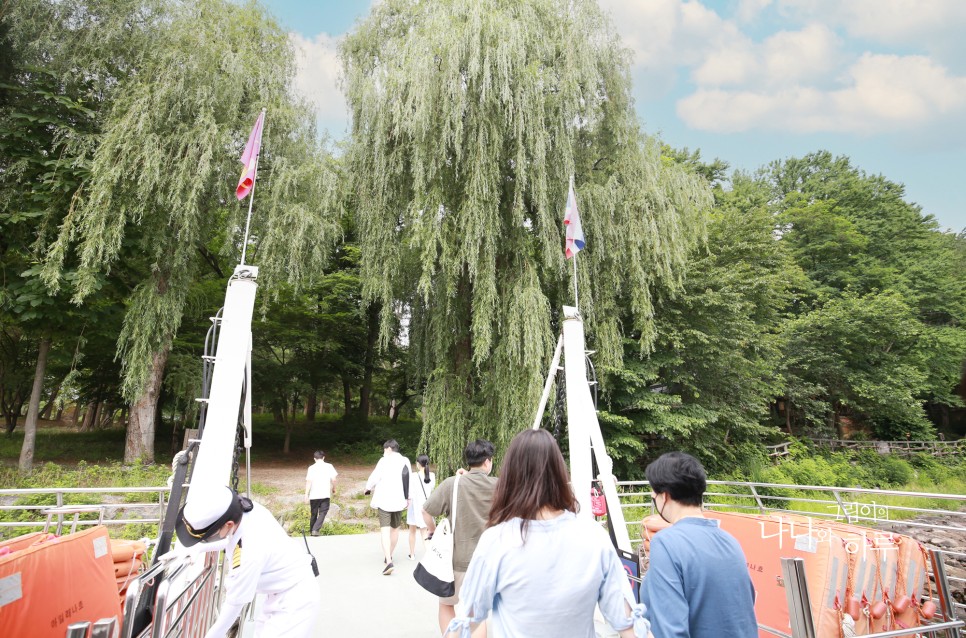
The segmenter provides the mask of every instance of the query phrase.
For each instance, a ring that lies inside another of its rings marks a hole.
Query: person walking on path
[[[454,530],[453,566],[455,581],[455,591],[453,596],[439,599],[438,617],[440,632],[444,632],[455,616],[455,605],[460,601],[460,589],[471,559],[486,525],[498,478],[490,476],[495,450],[492,442],[478,439],[467,445],[464,451],[464,460],[470,470],[460,477],[458,520],[451,520]],[[440,484],[423,506],[423,515],[431,535],[435,530],[435,517],[451,515],[455,477],[449,477]],[[486,636],[484,624],[479,635]]]
[[[410,461],[399,453],[399,444],[393,439],[389,439],[383,446],[384,453],[366,482],[366,495],[375,491],[370,506],[378,512],[381,534],[381,543],[384,555],[383,575],[390,575],[394,569],[393,560],[393,553],[398,542],[399,528],[402,524],[402,512],[406,510],[409,504],[409,495],[411,467]]]
[[[227,575],[225,583],[226,594],[216,619],[204,638],[224,638],[247,603],[252,602],[257,594],[265,594],[264,600],[257,606],[254,638],[308,638],[315,635],[318,612],[318,591],[311,563],[311,556],[292,541],[270,511],[224,486],[191,485],[188,501],[179,513],[175,528],[178,540],[183,547],[164,555],[172,558],[199,553],[225,550]]]
[[[509,445],[486,525],[463,581],[457,615],[447,628],[448,636],[470,638],[472,629],[490,616],[494,635],[534,638],[595,638],[594,612],[597,605],[606,620],[622,638],[646,638],[649,626],[644,617],[644,606],[635,601],[626,573],[606,532],[594,520],[577,518],[577,502],[570,485],[566,463],[553,436],[546,430],[524,430]]]
[[[696,458],[681,452],[669,452],[647,466],[645,473],[650,484],[655,511],[671,526],[655,534],[650,544],[650,563],[642,585],[641,600],[647,607],[646,615],[655,638],[708,638],[722,636],[733,638],[754,638],[759,635],[754,608],[755,592],[749,575],[745,556],[737,540],[719,527],[718,521],[704,518],[702,502],[707,483],[705,470]]]
[[[425,543],[428,532],[428,528],[422,513],[422,507],[435,487],[436,475],[429,470],[429,455],[422,454],[417,457],[416,464],[416,471],[410,475],[410,484],[409,493],[411,498],[407,516],[409,531],[409,560],[415,560],[415,553],[417,530]]]
[[[338,474],[333,465],[324,461],[325,455],[324,451],[318,449],[314,454],[314,463],[308,469],[306,477],[305,496],[305,502],[310,504],[311,511],[310,532],[312,536],[318,536],[323,524],[330,506],[330,501],[335,492],[336,478]]]

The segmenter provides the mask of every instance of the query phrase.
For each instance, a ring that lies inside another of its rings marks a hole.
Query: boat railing
[[[190,559],[182,557],[169,561],[158,562],[132,582],[127,588],[120,638],[200,638],[204,636],[214,616],[221,587],[223,553],[212,552]]]
[[[163,518],[170,489],[166,486],[152,487],[106,487],[76,488],[56,487],[46,488],[0,489],[0,540],[9,533],[18,534],[38,528],[48,531],[53,526],[56,534],[61,534],[65,523],[65,517],[74,517],[69,523],[73,532],[79,527],[102,525],[110,527],[134,524],[158,525]]]

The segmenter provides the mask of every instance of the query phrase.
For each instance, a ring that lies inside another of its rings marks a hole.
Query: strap
[[[422,492],[424,496],[424,500],[428,498],[425,489],[422,478],[418,478],[420,479],[418,481],[421,488]],[[418,472],[416,476],[419,476]]]
[[[450,526],[451,530],[451,533],[455,533],[456,512],[458,499],[458,487],[460,476],[458,473],[455,478],[453,492],[452,504],[451,513],[451,522]]]

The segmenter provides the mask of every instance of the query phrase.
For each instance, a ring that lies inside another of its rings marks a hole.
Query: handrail
[[[145,487],[61,487],[39,488],[0,488],[0,503],[14,501],[18,498],[40,495],[50,495],[55,497],[55,504],[0,504],[0,512],[24,512],[28,517],[32,514],[39,517],[33,520],[0,521],[0,533],[5,528],[44,528],[53,522],[39,516],[51,513],[57,517],[58,528],[64,524],[64,516],[79,508],[83,508],[94,511],[98,508],[116,513],[120,511],[135,513],[135,518],[113,518],[103,517],[103,520],[75,520],[72,526],[147,524],[159,525],[163,519],[168,498],[171,490],[170,486],[149,486]],[[112,497],[132,494],[156,495],[150,502],[125,502],[121,500],[112,500]],[[65,497],[71,495],[99,495],[98,503],[65,503]]]

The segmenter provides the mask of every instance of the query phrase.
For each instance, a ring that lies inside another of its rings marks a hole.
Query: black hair
[[[326,456],[323,450],[316,450],[314,453],[314,458],[317,459],[322,459]]]
[[[230,520],[237,525],[240,523],[243,514],[249,512],[253,509],[253,502],[248,497],[234,493],[234,498],[232,503],[228,509],[232,512]]]
[[[698,506],[702,505],[702,498],[707,486],[707,475],[700,461],[691,455],[677,451],[664,454],[647,466],[645,470],[646,477],[654,494],[668,494],[672,500],[683,505]]]
[[[399,446],[398,442],[394,439],[389,439],[383,444],[383,449],[390,449],[394,452],[399,452]]]
[[[488,459],[492,460],[495,453],[495,449],[492,443],[486,440],[481,439],[477,439],[467,445],[464,451],[464,459],[468,466],[472,468],[479,467]]]
[[[416,460],[419,465],[423,466],[424,470],[424,477],[423,481],[427,484],[431,482],[429,466],[429,457],[425,454],[420,454]]]
[[[544,507],[554,510],[566,510],[576,513],[579,508],[570,484],[566,463],[554,437],[546,430],[527,429],[515,436],[508,449],[501,468],[501,474],[494,493],[487,523],[487,528],[517,518],[521,519],[520,532],[525,543],[530,520],[536,520],[539,513]]]

